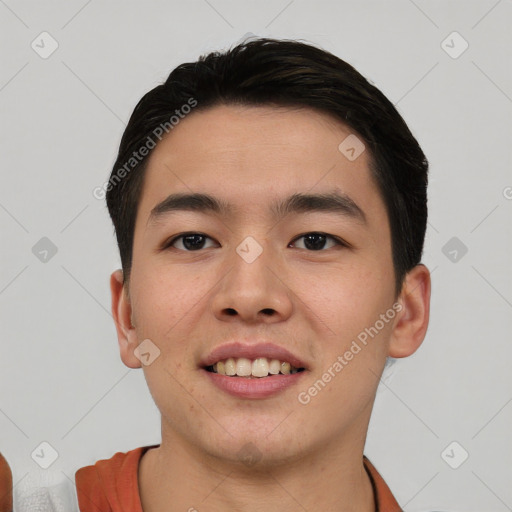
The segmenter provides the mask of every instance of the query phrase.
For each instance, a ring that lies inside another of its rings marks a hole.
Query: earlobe
[[[124,284],[123,272],[120,269],[113,272],[110,277],[111,299],[111,307],[117,333],[121,359],[126,366],[130,368],[141,368],[141,361],[135,357],[134,351],[138,344],[136,332],[132,320],[132,309],[128,294]]]
[[[395,321],[391,335],[389,349],[389,356],[396,358],[406,357],[412,354],[419,348],[425,337],[429,320],[431,283],[430,278],[430,273],[425,265],[419,264],[407,273],[398,301],[402,307],[400,312]]]

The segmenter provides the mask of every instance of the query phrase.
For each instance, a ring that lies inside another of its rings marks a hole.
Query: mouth
[[[216,347],[213,351],[200,362],[199,366],[211,384],[223,391],[239,399],[262,399],[274,397],[297,385],[310,370],[306,363],[285,348],[270,342],[252,343],[234,342]]]
[[[273,358],[259,357],[252,359],[241,357],[238,358],[231,357],[221,360],[211,365],[205,366],[204,369],[209,372],[230,377],[239,377],[247,379],[259,379],[281,375],[292,375],[298,373],[303,372],[306,368],[293,366],[290,362]]]

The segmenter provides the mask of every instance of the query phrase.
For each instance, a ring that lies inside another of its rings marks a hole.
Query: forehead
[[[174,192],[207,193],[233,205],[232,211],[250,211],[297,192],[328,193],[336,191],[347,195],[365,210],[379,210],[376,214],[382,214],[383,203],[369,171],[370,155],[365,150],[355,158],[347,158],[345,140],[359,153],[364,144],[349,128],[329,115],[307,108],[229,106],[223,105],[191,113],[177,124],[157,145],[149,157],[138,214],[147,220],[153,207]]]
[[[185,165],[192,156],[195,161],[200,161],[204,157],[207,161],[212,155],[219,160],[224,154],[226,159],[236,160],[241,164],[248,164],[247,160],[264,161],[266,152],[275,163],[280,163],[279,154],[288,162],[318,159],[318,150],[332,156],[337,155],[340,142],[352,133],[351,129],[329,115],[307,108],[236,106],[221,105],[198,111],[194,111],[173,128],[157,146],[150,157],[149,168],[153,162],[163,159],[185,160]],[[201,148],[199,153],[188,153]],[[265,147],[265,153],[260,152]],[[261,167],[260,172],[265,172]]]

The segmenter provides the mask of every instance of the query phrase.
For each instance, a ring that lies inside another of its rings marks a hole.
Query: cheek
[[[195,276],[185,270],[171,272],[167,269],[154,266],[150,270],[133,275],[133,307],[136,318],[140,318],[149,336],[150,332],[159,339],[171,333],[174,325],[179,331],[179,322],[195,309],[201,307],[201,300],[205,295],[208,289],[204,276]]]
[[[312,392],[321,395],[314,399],[319,411],[324,407],[329,409],[329,414],[341,422],[348,409],[354,414],[362,411],[372,398],[378,384],[378,378],[385,363],[389,338],[395,313],[392,309],[393,297],[393,287],[392,278],[382,282],[375,270],[358,270],[354,268],[351,272],[339,273],[324,283],[325,288],[321,294],[319,287],[315,292],[315,312],[329,328],[324,331],[322,346],[322,354],[315,372],[315,381],[319,385]],[[338,403],[342,409],[335,408],[330,410],[332,400]],[[380,316],[388,311],[392,313],[382,321]]]
[[[384,283],[377,270],[355,264],[341,268],[331,268],[329,272],[323,275],[317,274],[310,274],[309,278],[305,278],[301,286],[303,292],[299,295],[301,299],[315,314],[321,320],[329,334],[341,341],[356,335],[363,328],[374,322],[383,311],[388,307],[388,303],[391,299],[389,283]]]

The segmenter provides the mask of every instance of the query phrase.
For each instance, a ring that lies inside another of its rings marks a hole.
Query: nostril
[[[262,310],[263,313],[270,316],[274,314],[274,310],[270,308],[266,308]]]
[[[227,308],[226,311],[227,314],[231,316],[237,315],[236,310],[235,310],[231,308]]]

